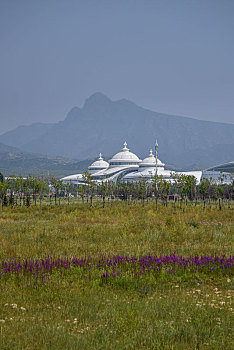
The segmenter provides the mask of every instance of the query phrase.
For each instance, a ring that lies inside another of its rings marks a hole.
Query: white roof
[[[109,167],[109,163],[103,160],[101,152],[99,155],[99,159],[91,164],[88,168],[88,169],[92,170],[93,168],[95,169],[102,170],[100,169],[105,169]]]
[[[197,183],[199,183],[201,179],[202,173],[202,171],[195,171],[181,172],[177,172],[170,170],[165,170],[162,168],[158,168],[157,175],[166,178],[170,179],[172,174],[175,174],[182,175],[180,174],[194,176],[196,179]],[[146,178],[150,178],[154,176],[156,172],[156,171],[155,167],[150,167],[146,168],[141,171],[136,171],[125,175],[124,178],[125,179],[129,179]]]
[[[63,181],[71,181],[78,180],[82,180],[82,174],[76,174],[68,176],[67,176],[61,179]]]
[[[142,160],[141,164],[140,162],[140,167],[155,167],[156,165],[156,159],[152,152],[152,150],[151,148],[149,155],[149,156]],[[164,166],[166,164],[162,163],[158,158],[157,161],[157,166],[160,167]]]
[[[119,152],[112,157],[113,158],[109,160],[110,164],[114,162],[132,162],[136,163],[134,162],[140,163],[141,161],[134,153],[130,152],[128,148],[127,149],[127,144],[125,141],[124,146],[121,151],[122,152]]]
[[[198,184],[201,180],[202,175],[202,171],[185,171],[183,172],[173,172],[173,173],[181,175],[193,176],[197,179],[196,180]]]
[[[155,166],[153,167],[147,167],[139,169],[139,170],[125,175],[124,178],[128,179],[129,178],[137,178],[146,177],[150,178],[154,176],[156,172],[156,170]],[[161,175],[166,177],[170,177],[171,173],[171,171],[169,170],[164,170],[164,169],[159,167],[157,171],[158,176],[162,176]]]
[[[132,168],[136,170],[138,167],[138,165],[128,165],[124,166],[119,166],[111,168],[105,169],[107,170],[99,171],[91,176],[93,176],[94,179],[96,175],[97,176],[99,176],[97,177],[104,176],[114,174],[116,173],[130,168],[130,169]]]

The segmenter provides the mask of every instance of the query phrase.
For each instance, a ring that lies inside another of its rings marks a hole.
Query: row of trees
[[[11,176],[6,179],[3,178],[0,182],[0,198],[3,206],[11,205],[12,207],[15,205],[23,205],[30,206],[33,202],[36,206],[38,199],[41,205],[42,201],[45,196],[50,198],[51,204],[53,197],[56,205],[57,200],[57,196],[58,192],[62,195],[61,191],[65,191],[66,188],[63,185],[62,181],[54,177],[35,176],[28,176],[27,178]]]
[[[197,204],[198,200],[203,201],[203,206],[211,205],[212,200],[216,202],[220,209],[223,204],[223,200],[227,199],[230,207],[230,201],[234,199],[234,181],[230,185],[225,184],[222,180],[217,184],[207,179],[203,179],[201,183],[197,186],[195,177],[183,175],[172,175],[173,181],[170,182],[155,174],[150,181],[141,180],[133,183],[125,183],[121,180],[116,183],[102,180],[97,183],[88,172],[83,172],[83,184],[78,186],[71,183],[66,184],[55,177],[30,176],[26,178],[12,176],[6,179],[0,177],[0,197],[2,206],[12,205],[10,206],[24,205],[29,206],[33,204],[37,206],[37,203],[42,204],[42,200],[47,196],[51,204],[60,204],[61,198],[65,198],[69,204],[71,196],[80,197],[83,203],[86,202],[93,206],[93,200],[97,198],[102,201],[102,206],[105,207],[107,200],[112,206],[115,199],[124,200],[130,205],[131,202],[141,201],[143,206],[150,201],[154,200],[156,208],[158,210],[158,200],[162,201],[163,205],[167,206],[171,196],[174,200],[174,204],[178,199],[181,207],[184,202],[186,205],[190,202]]]

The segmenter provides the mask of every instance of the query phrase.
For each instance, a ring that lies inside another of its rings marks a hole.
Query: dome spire
[[[99,160],[103,160],[102,153],[100,153],[99,156]]]
[[[150,150],[149,157],[154,157],[152,150],[151,148]]]
[[[125,140],[124,144],[124,148],[123,146],[122,151],[129,151],[129,149],[127,147],[127,142]]]

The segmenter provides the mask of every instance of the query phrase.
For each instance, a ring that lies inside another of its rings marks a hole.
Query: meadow
[[[115,201],[112,206],[107,202],[104,209],[101,202],[95,202],[92,209],[88,203],[78,202],[74,200],[69,204],[53,205],[45,204],[27,207],[4,207],[0,212],[0,335],[0,349],[233,349],[233,270],[234,260],[233,255],[234,211],[233,202],[230,208],[226,206],[219,210],[213,205],[204,209],[202,205],[192,206],[174,207],[170,202],[167,208],[160,203],[157,212],[154,203],[129,203],[122,201]]]

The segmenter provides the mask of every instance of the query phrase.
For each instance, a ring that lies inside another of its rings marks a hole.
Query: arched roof
[[[149,156],[142,160],[141,164],[140,162],[140,167],[156,167],[156,159],[153,153],[152,154],[152,150],[151,148],[149,155]],[[157,165],[158,167],[162,167],[166,164],[162,163],[158,158],[157,161]]]
[[[107,169],[109,167],[109,163],[103,160],[101,152],[99,155],[99,159],[91,164],[88,168],[90,170],[98,170]]]
[[[128,148],[127,149],[127,144],[125,141],[124,146],[121,151],[116,154],[109,160],[110,164],[110,165],[114,165],[118,163],[120,166],[120,164],[124,165],[126,163],[131,164],[129,163],[133,163],[135,165],[139,164],[141,161],[134,153],[130,152]]]
[[[230,172],[234,172],[234,161],[230,161],[232,162],[217,165],[209,168],[205,170],[208,171],[219,171]]]

